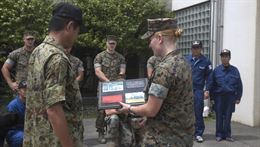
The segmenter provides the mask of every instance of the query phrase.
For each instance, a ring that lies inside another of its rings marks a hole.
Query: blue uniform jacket
[[[188,57],[187,55],[187,59],[191,66],[192,70],[193,88],[194,89],[199,90],[203,90],[205,85],[205,82],[207,82],[209,76],[212,71],[212,66],[210,60],[203,55],[202,55],[196,60],[191,56],[193,55],[189,55]]]
[[[207,84],[208,89],[213,97],[217,94],[220,95],[227,94],[231,94],[235,96],[236,100],[240,100],[242,96],[243,88],[242,83],[238,69],[234,66],[230,65],[226,68],[222,65],[218,65],[220,66],[216,67],[210,76],[209,80]]]
[[[16,96],[15,99],[14,99],[7,105],[7,109],[9,112],[13,112],[17,113],[19,117],[18,122],[17,124],[9,129],[9,131],[12,130],[23,130],[24,128],[24,124],[25,108],[25,103],[24,103],[20,100],[19,96]]]

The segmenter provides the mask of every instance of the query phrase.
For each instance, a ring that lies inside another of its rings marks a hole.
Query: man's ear
[[[74,30],[74,22],[73,21],[69,21],[66,26],[65,29],[65,31],[70,32],[68,31]]]

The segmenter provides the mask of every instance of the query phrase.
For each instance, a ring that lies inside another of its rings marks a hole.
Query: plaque
[[[145,103],[145,96],[144,89],[147,84],[147,79],[145,78],[142,78],[138,79],[133,79],[118,81],[104,82],[100,82],[99,84],[98,103],[98,108],[101,109],[116,109],[121,107],[122,106],[118,103],[121,102],[126,103],[130,105],[140,105]]]

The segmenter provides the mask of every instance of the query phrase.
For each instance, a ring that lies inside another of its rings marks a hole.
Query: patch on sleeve
[[[151,95],[155,96],[161,99],[165,99],[167,97],[168,91],[169,89],[159,84],[152,83],[149,89],[149,90],[148,94]]]
[[[9,58],[4,62],[12,66],[15,64],[15,60],[14,62],[13,60]]]

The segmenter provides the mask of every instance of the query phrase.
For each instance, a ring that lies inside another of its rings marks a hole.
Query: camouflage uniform
[[[101,68],[102,72],[104,73],[107,78],[111,81],[113,81],[117,80],[121,78],[119,74],[120,72],[120,68],[125,68],[126,64],[125,62],[125,58],[120,54],[117,52],[111,54],[106,51],[103,51],[96,56],[94,60],[94,68],[102,67]],[[110,122],[108,125],[109,128],[108,137],[110,139],[114,138],[115,139],[119,137],[119,125],[120,123],[118,115],[113,115],[107,118]],[[96,121],[96,127],[98,132],[104,132],[105,122],[104,123],[105,115],[104,111],[99,111]],[[123,114],[122,118],[124,116]]]
[[[153,74],[151,79],[152,81],[149,90],[148,94],[153,95],[163,100],[163,103],[160,110],[156,116],[152,118],[148,118],[146,126],[146,132],[144,137],[144,141],[142,145],[146,147],[150,146],[157,147],[165,146],[174,147],[190,147],[193,145],[194,123],[194,116],[192,86],[191,70],[189,65],[181,55],[179,55],[179,51],[175,50],[170,53],[162,59],[162,61],[155,70]]]
[[[161,58],[160,57],[152,56],[147,60],[147,68],[150,68],[155,69],[157,65],[161,62]]]
[[[61,102],[65,115],[68,125],[69,132],[73,139],[75,147],[79,147],[82,146],[83,134],[84,129],[82,122],[83,116],[82,112],[83,112],[82,100],[77,81],[75,79],[75,75],[73,71],[69,60],[65,54],[64,49],[55,42],[54,38],[47,36],[43,42],[33,52],[29,61],[28,82],[27,92],[26,95],[27,99],[26,105],[25,128],[24,132],[25,132],[23,147],[44,147],[48,146],[55,147],[61,146],[60,143],[54,133],[50,123],[47,117],[46,109],[56,103]]]
[[[76,75],[77,76],[78,76],[78,72],[83,71],[84,71],[83,62],[78,58],[69,54],[69,55],[66,56],[69,58],[69,59],[71,63],[72,67],[72,69]]]
[[[14,62],[15,66],[15,70],[16,74],[15,79],[18,83],[21,81],[26,81],[27,79],[28,64],[31,53],[31,52],[26,50],[25,47],[21,47],[23,48],[20,48],[16,50],[15,50],[8,55],[8,59],[12,60]]]

